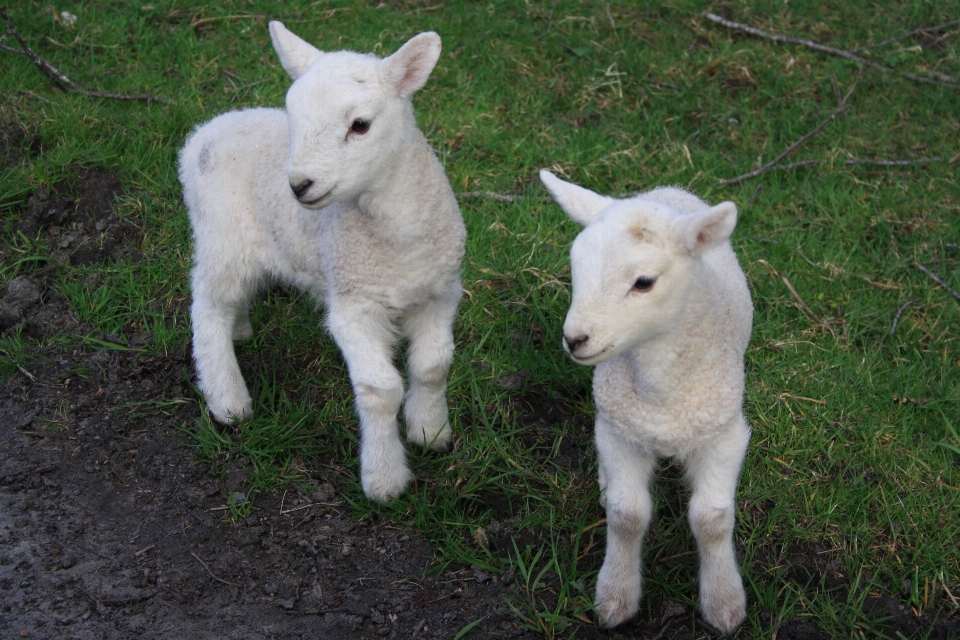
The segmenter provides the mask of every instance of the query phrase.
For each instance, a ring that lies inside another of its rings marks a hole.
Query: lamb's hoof
[[[252,402],[249,398],[244,401],[242,400],[229,403],[213,403],[208,400],[207,408],[216,422],[226,425],[233,425],[251,416],[252,414]]]
[[[445,423],[440,429],[432,428],[412,427],[408,427],[407,434],[408,441],[421,448],[428,448],[434,451],[443,452],[450,450],[452,442],[452,430],[449,423]]]
[[[600,626],[607,628],[613,628],[633,618],[639,610],[640,590],[628,585],[610,585],[598,583],[595,605],[599,620]]]
[[[389,502],[398,497],[402,494],[413,477],[412,472],[404,464],[381,469],[375,471],[361,470],[361,482],[364,493],[368,499],[380,502]]]
[[[746,617],[745,607],[746,603],[745,592],[738,577],[737,582],[725,585],[721,588],[714,588],[713,593],[702,592],[701,597],[701,614],[706,622],[725,634],[731,633],[742,624]]]

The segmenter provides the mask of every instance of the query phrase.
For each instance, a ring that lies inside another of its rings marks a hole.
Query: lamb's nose
[[[313,184],[312,180],[307,179],[297,184],[290,184],[292,190],[295,196],[299,199]]]
[[[569,352],[572,353],[576,352],[579,348],[588,342],[590,336],[582,335],[572,338],[565,335],[563,338]]]

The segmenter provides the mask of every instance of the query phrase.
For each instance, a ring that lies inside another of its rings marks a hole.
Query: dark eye
[[[636,280],[633,286],[632,290],[640,292],[647,292],[651,290],[656,282],[655,278],[641,277]]]
[[[370,122],[363,119],[359,118],[354,120],[351,126],[351,131],[358,134],[362,134],[367,132],[370,127]]]

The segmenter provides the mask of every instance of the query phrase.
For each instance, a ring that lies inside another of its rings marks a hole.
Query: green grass
[[[628,194],[666,183],[688,187],[709,201],[734,200],[742,213],[734,240],[756,304],[755,330],[748,356],[747,414],[755,432],[741,482],[737,536],[748,586],[749,618],[737,637],[768,637],[782,620],[809,616],[835,638],[871,635],[861,602],[870,594],[891,593],[918,613],[957,614],[937,584],[960,588],[960,372],[960,303],[914,265],[921,262],[960,290],[960,190],[956,162],[892,169],[842,164],[848,158],[954,157],[960,150],[960,92],[867,70],[849,99],[850,108],[789,158],[823,160],[817,167],[771,172],[729,188],[716,183],[761,166],[827,117],[856,80],[856,64],[798,47],[737,35],[698,17],[704,2],[663,3],[467,2],[316,3],[303,9],[261,0],[202,8],[168,0],[137,4],[91,0],[64,7],[79,17],[72,29],[55,20],[48,5],[26,2],[7,10],[32,48],[77,83],[100,90],[161,95],[171,103],[122,102],[61,93],[24,57],[0,51],[0,122],[19,124],[43,140],[43,153],[0,172],[0,219],[4,224],[2,281],[49,266],[44,243],[14,231],[31,192],[66,179],[80,165],[120,173],[127,194],[117,209],[147,233],[140,257],[106,266],[55,270],[57,288],[84,322],[122,342],[130,330],[153,335],[144,349],[165,354],[188,341],[189,230],[176,177],[176,153],[192,127],[229,108],[281,105],[288,82],[270,48],[265,19],[276,18],[319,47],[390,53],[412,35],[431,28],[443,36],[444,53],[429,83],[415,98],[418,120],[439,153],[456,191],[484,190],[519,196],[515,202],[462,198],[469,238],[449,395],[457,446],[445,456],[410,452],[417,480],[405,496],[389,506],[366,502],[358,484],[356,420],[344,366],[310,302],[285,291],[270,292],[254,311],[255,337],[238,349],[255,402],[255,417],[229,432],[206,420],[182,426],[196,440],[199,456],[222,463],[246,457],[254,468],[249,494],[307,480],[303,465],[322,456],[336,461],[355,518],[373,510],[420,530],[434,542],[440,566],[462,562],[515,577],[506,597],[527,625],[551,637],[569,637],[588,616],[603,539],[591,439],[590,370],[569,362],[560,349],[560,329],[569,299],[568,248],[578,228],[543,197],[535,172],[544,166],[602,193]],[[764,29],[851,49],[957,17],[950,0],[875,3],[735,0],[710,9]],[[686,495],[670,465],[657,483],[657,519],[645,546],[646,594],[687,604],[696,601],[696,559],[683,516]],[[926,39],[907,38],[863,54],[904,71],[960,76],[960,30],[955,26]],[[500,517],[488,506],[491,495],[504,496],[519,510],[513,530],[535,532],[512,548],[485,547],[478,531]],[[848,590],[795,577],[797,552],[826,549],[848,580]],[[524,402],[550,397],[568,418],[564,425],[534,432]],[[0,339],[3,378],[28,357],[30,341],[16,333]],[[583,454],[583,468],[557,463],[565,443]],[[520,387],[493,384],[522,371]],[[790,292],[784,277],[816,317],[810,317]]]

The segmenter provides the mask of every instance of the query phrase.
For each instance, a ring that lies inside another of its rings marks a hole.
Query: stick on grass
[[[709,12],[705,12],[700,15],[711,21],[733,30],[741,31],[754,36],[770,40],[776,43],[784,43],[797,44],[818,51],[845,58],[886,73],[894,73],[914,81],[955,89],[960,89],[954,78],[947,76],[941,81],[884,66],[845,50],[838,49],[807,40],[771,33],[740,23],[728,20]]]
[[[14,24],[7,14],[5,10],[0,10],[0,15],[6,22],[8,26],[7,32],[1,39],[11,34],[20,45],[19,49],[0,44],[0,49],[27,56],[32,62],[60,88],[65,91],[79,93],[93,97],[126,100],[140,100],[150,102],[172,103],[171,100],[150,94],[127,94],[90,90],[80,86],[71,80],[43,58],[31,50],[17,30]]]
[[[959,293],[948,285],[936,274],[918,262],[914,262],[915,266],[926,274],[932,279],[954,296],[958,300],[960,300],[960,293]]]

